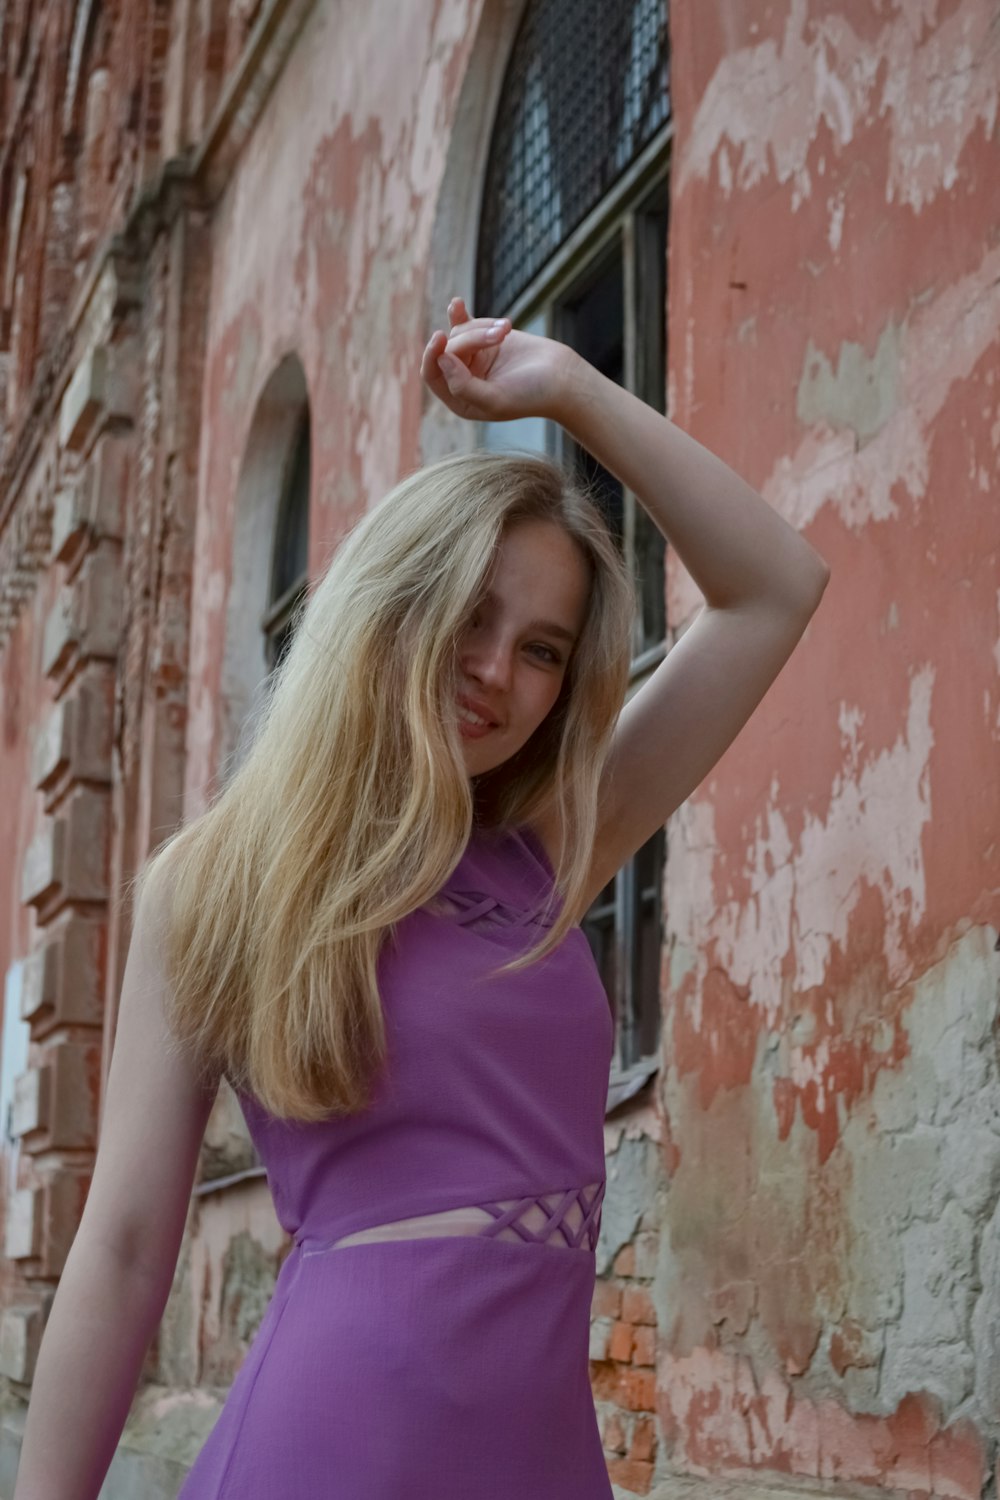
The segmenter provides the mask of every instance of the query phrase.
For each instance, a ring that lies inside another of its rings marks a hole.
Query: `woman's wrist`
[[[604,379],[588,361],[567,345],[556,344],[557,356],[551,392],[545,403],[545,410],[538,414],[558,423],[575,437],[581,422],[585,422],[587,409],[599,398],[599,386]]]

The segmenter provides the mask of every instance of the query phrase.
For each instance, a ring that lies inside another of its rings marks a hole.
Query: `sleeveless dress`
[[[405,917],[379,955],[378,977],[387,1030],[386,1060],[368,1108],[352,1117],[314,1123],[279,1120],[242,1092],[240,1104],[266,1171],[278,1218],[293,1240],[266,1311],[217,1421],[179,1492],[178,1500],[612,1500],[588,1374],[590,1318],[605,1170],[603,1124],[613,1040],[610,1007],[584,932],[574,926],[554,952],[519,973],[494,978],[488,971],[538,942],[561,905],[550,862],[530,828],[475,831],[439,898]]]

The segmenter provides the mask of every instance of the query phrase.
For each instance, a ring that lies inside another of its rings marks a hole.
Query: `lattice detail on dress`
[[[550,1244],[556,1249],[595,1249],[599,1233],[602,1204],[606,1183],[602,1180],[583,1187],[548,1194],[460,1207],[373,1226],[350,1234],[332,1243],[308,1244],[303,1253],[309,1255],[378,1241],[450,1236],[505,1238],[525,1243]]]
[[[446,895],[436,898],[430,908],[440,914],[451,916],[459,925],[468,926],[477,923],[493,926],[516,928],[536,925],[548,928],[554,925],[557,914],[541,910],[526,910],[504,902],[495,896],[473,891],[449,890]]]
[[[549,1200],[557,1195],[549,1195],[545,1198],[526,1197],[506,1206],[498,1204],[483,1204],[477,1205],[494,1215],[494,1222],[482,1230],[483,1236],[492,1237],[510,1227],[526,1242],[544,1243],[558,1232],[568,1246],[578,1248],[586,1236],[589,1250],[595,1250],[599,1233],[601,1208],[606,1184],[603,1180],[591,1192],[591,1198],[587,1199],[587,1188],[571,1189],[560,1195],[554,1207],[549,1206]],[[537,1206],[547,1217],[539,1230],[528,1227],[525,1216]],[[574,1205],[581,1209],[581,1220],[575,1228],[569,1228],[566,1215]]]

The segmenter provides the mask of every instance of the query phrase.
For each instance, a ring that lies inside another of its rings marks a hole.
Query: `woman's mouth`
[[[460,733],[464,736],[470,738],[481,738],[496,726],[459,702],[458,711]]]

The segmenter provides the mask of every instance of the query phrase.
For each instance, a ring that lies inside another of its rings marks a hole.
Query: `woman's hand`
[[[471,318],[462,298],[454,298],[449,305],[450,332],[435,331],[425,349],[420,374],[431,391],[454,413],[469,420],[507,421],[531,415],[558,419],[571,376],[574,355],[568,347],[553,340],[513,329],[509,319]]]

